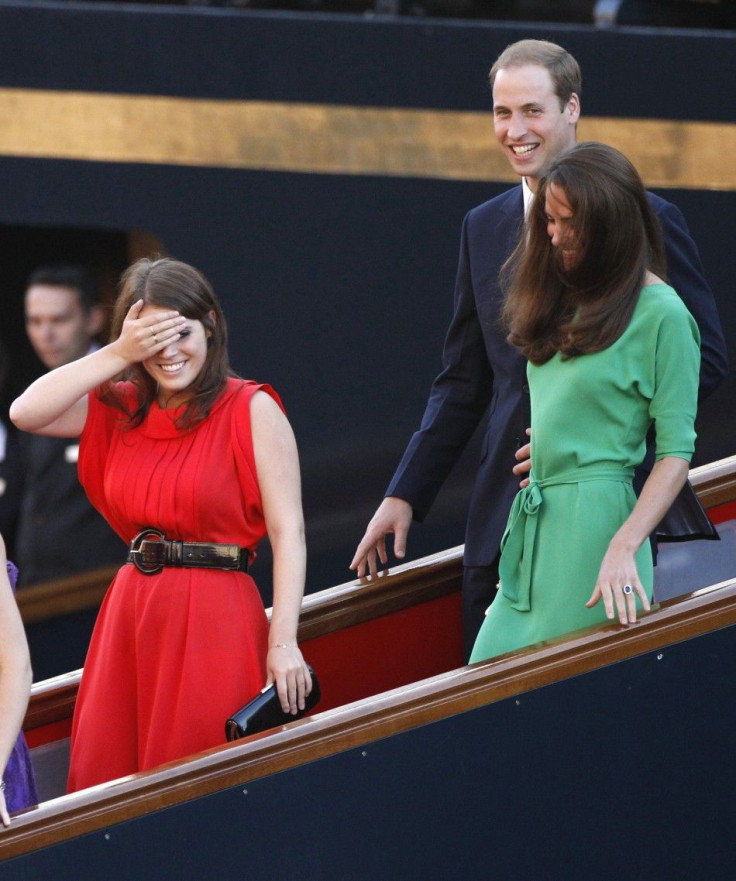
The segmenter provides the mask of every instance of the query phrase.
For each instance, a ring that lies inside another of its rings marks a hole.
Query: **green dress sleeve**
[[[654,369],[654,391],[650,405],[650,415],[654,423],[656,434],[656,460],[669,456],[676,456],[690,461],[693,453],[696,435],[694,424],[697,408],[700,361],[700,336],[697,324],[679,297],[662,297],[659,303],[659,310]]]

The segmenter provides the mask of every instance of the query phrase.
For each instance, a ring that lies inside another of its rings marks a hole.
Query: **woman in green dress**
[[[606,145],[589,142],[576,145],[554,162],[542,179],[519,245],[507,264],[507,292],[503,316],[509,331],[508,339],[527,356],[532,410],[532,470],[529,484],[516,497],[501,547],[499,590],[488,611],[470,659],[475,662],[617,617],[622,625],[636,622],[638,608],[649,609],[652,592],[652,559],[649,538],[685,482],[694,445],[700,349],[697,325],[674,290],[665,283],[665,262],[661,232],[638,173],[624,155]],[[632,486],[633,470],[644,458],[646,433],[652,424],[656,432],[656,462],[637,501]]]

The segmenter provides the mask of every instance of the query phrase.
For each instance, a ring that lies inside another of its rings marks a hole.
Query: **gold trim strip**
[[[233,101],[0,88],[0,155],[74,160],[253,169],[292,172],[510,182],[518,180],[495,145],[490,113],[249,101]],[[582,138],[606,141],[618,147],[632,159],[650,187],[736,190],[736,163],[722,159],[736,155],[736,124],[680,121],[586,118],[579,129]]]

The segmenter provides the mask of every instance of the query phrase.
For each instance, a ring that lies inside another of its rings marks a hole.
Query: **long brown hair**
[[[223,312],[210,284],[203,274],[189,264],[169,258],[151,260],[144,258],[131,265],[121,277],[119,292],[112,316],[111,339],[119,336],[123,323],[132,304],[142,299],[144,303],[177,311],[184,317],[201,322],[207,335],[207,356],[201,371],[190,386],[191,396],[177,419],[177,425],[183,429],[192,428],[206,417],[223,389],[228,376],[236,376],[230,366],[227,345],[227,327]],[[131,412],[111,383],[99,390],[101,399],[127,413],[131,427],[138,425],[144,420],[157,393],[157,384],[140,363],[130,365],[118,379],[128,380],[135,385],[137,394],[137,407]]]
[[[506,292],[502,318],[509,331],[508,340],[535,364],[545,363],[559,350],[565,357],[600,351],[616,341],[628,326],[648,269],[665,278],[666,267],[661,229],[636,169],[624,155],[608,145],[586,141],[566,151],[552,163],[539,183],[520,241],[501,272]],[[551,183],[563,190],[573,212],[571,225],[581,256],[575,267],[565,270],[559,250],[552,246],[547,230],[545,194]]]

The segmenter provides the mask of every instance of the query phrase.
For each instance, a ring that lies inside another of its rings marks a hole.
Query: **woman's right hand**
[[[305,709],[305,702],[312,689],[312,681],[310,673],[299,648],[296,644],[275,644],[269,648],[267,658],[267,686],[275,683],[283,712],[295,715],[297,711]]]
[[[637,596],[643,610],[650,611],[650,601],[639,577],[635,557],[635,548],[628,547],[614,536],[602,561],[595,587],[586,605],[590,609],[602,600],[606,616],[610,621],[617,617],[622,625],[634,624],[637,619]]]
[[[120,358],[129,364],[142,362],[163,350],[169,344],[179,339],[181,332],[186,328],[186,318],[175,311],[165,311],[156,309],[142,315],[145,305],[143,299],[138,299],[130,308],[123,323],[120,336],[110,344],[110,349]]]

